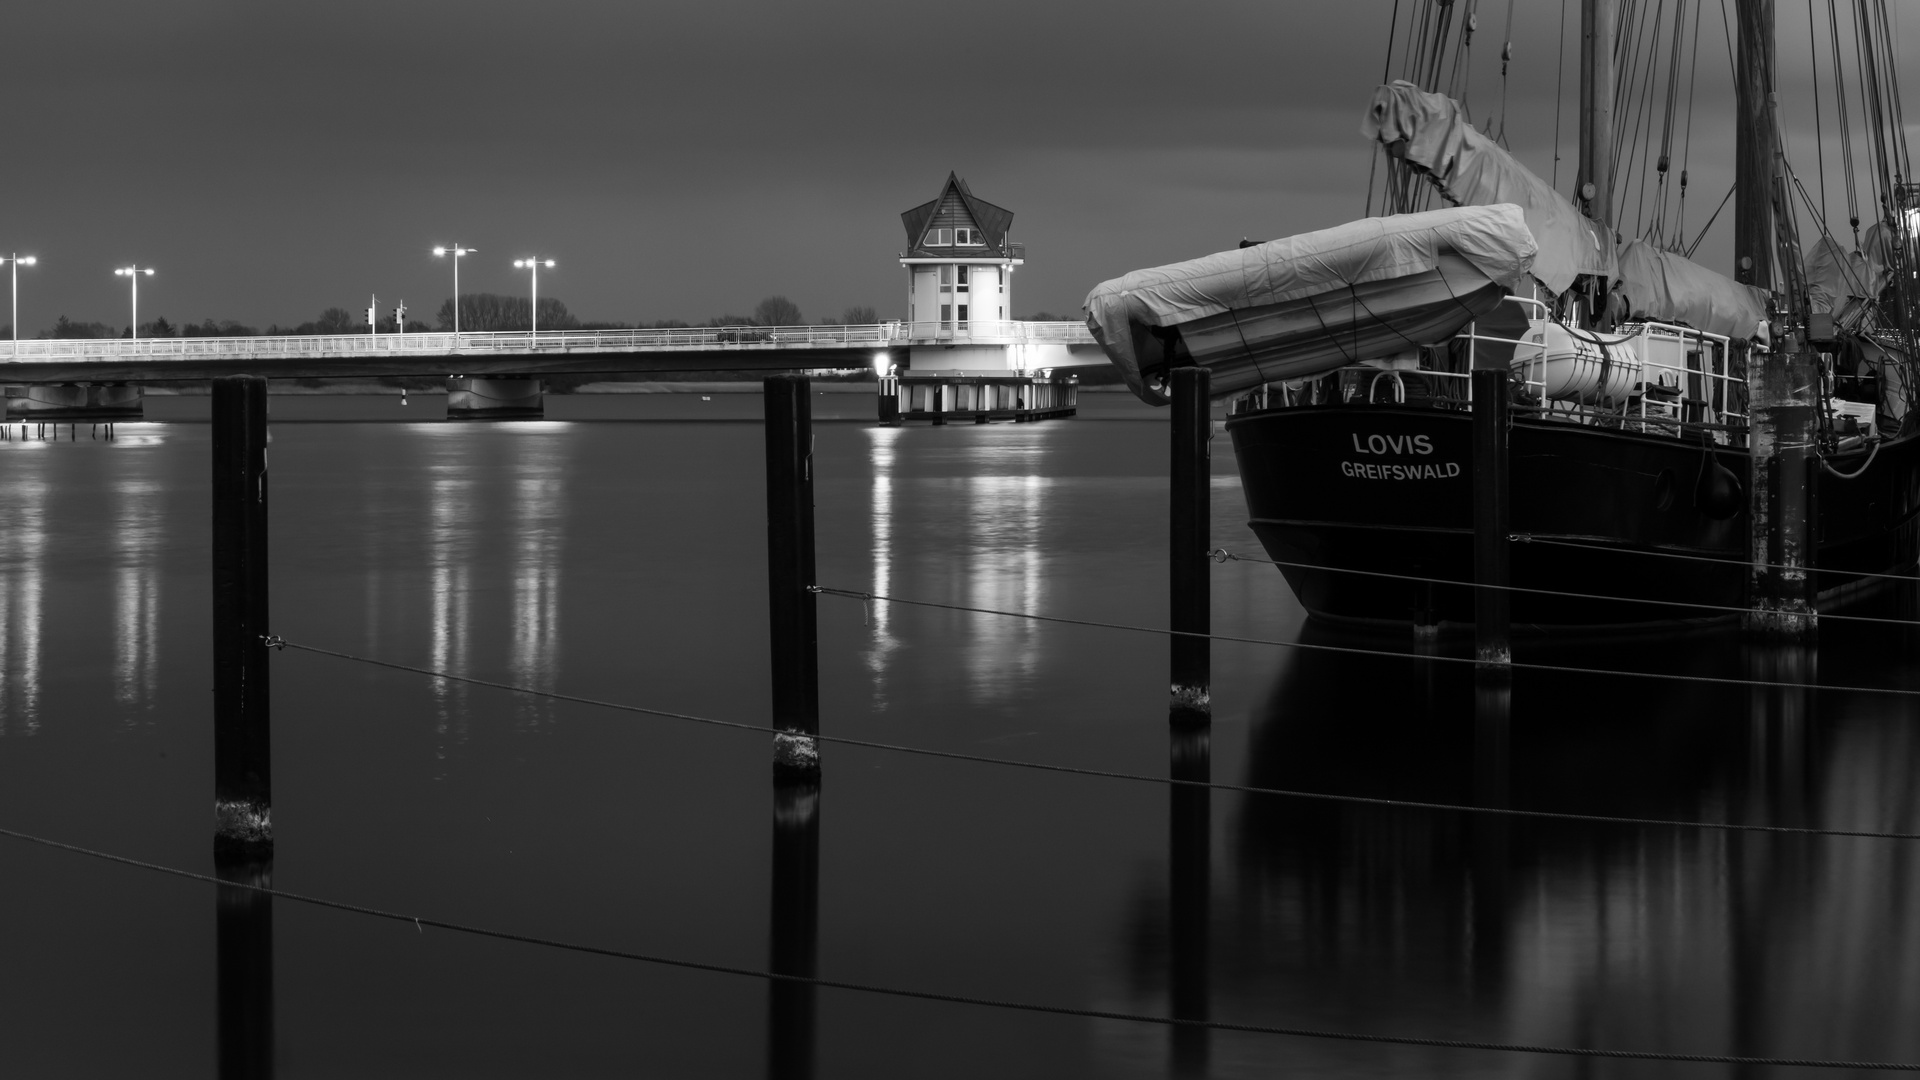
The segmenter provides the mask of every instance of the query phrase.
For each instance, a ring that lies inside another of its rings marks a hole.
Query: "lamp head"
[[[26,265],[35,265],[37,262],[37,258],[33,256],[16,257],[15,262]]]
[[[152,276],[155,272],[153,269],[149,268],[141,271],[141,272],[148,276]]]
[[[447,249],[443,246],[437,246],[432,249],[432,253],[436,256],[446,256]]]
[[[119,268],[114,271],[116,276],[127,276],[131,274],[130,268]]]
[[[556,265],[555,260],[549,259],[543,264],[548,268],[552,268]]]

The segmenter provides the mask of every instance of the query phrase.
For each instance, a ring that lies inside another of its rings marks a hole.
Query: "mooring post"
[[[1170,641],[1170,720],[1174,723],[1210,723],[1210,590],[1209,536],[1212,420],[1210,409],[1210,373],[1202,367],[1184,366],[1171,371],[1172,406],[1170,480],[1170,526],[1169,569],[1171,630]]]
[[[212,470],[215,825],[214,850],[216,874],[225,882],[216,894],[218,1075],[225,1080],[252,1080],[273,1075],[274,1034],[272,897],[247,886],[271,886],[273,849],[270,771],[270,694],[268,648],[268,571],[266,379],[255,376],[232,376],[213,380]]]
[[[1509,495],[1510,373],[1504,361],[1493,361],[1497,366],[1477,367],[1471,373],[1474,487],[1475,658],[1479,665],[1506,668],[1511,662],[1510,635]]]
[[[810,380],[803,375],[779,373],[764,380],[768,518],[769,596],[775,781],[816,781],[819,776],[817,650],[814,521]]]
[[[212,380],[214,721],[216,860],[255,860],[272,856],[268,634],[268,544],[266,379],[256,376],[230,376]]]
[[[1808,360],[1811,353],[1796,329],[1776,332],[1777,354],[1749,354],[1750,409],[1749,432],[1751,470],[1749,504],[1752,602],[1745,620],[1748,629],[1785,643],[1811,640],[1817,625],[1810,568],[1815,550],[1813,532],[1814,407],[1807,401],[1817,376]]]

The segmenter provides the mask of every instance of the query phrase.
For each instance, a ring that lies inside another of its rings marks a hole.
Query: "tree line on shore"
[[[538,308],[538,324],[541,331],[645,329],[735,326],[858,325],[881,322],[876,309],[869,306],[849,306],[838,316],[807,320],[794,302],[777,294],[761,300],[751,315],[723,314],[697,323],[674,319],[654,321],[581,321],[557,298],[542,298]],[[162,316],[139,324],[140,338],[175,338],[342,335],[369,332],[364,310],[357,314],[342,307],[329,307],[316,319],[291,326],[271,324],[264,329],[229,319],[174,324]],[[463,293],[459,299],[459,328],[464,332],[523,332],[532,329],[533,306],[529,298],[488,293]],[[106,339],[131,337],[130,330],[105,323],[73,320],[62,314],[53,326],[34,335],[38,339]],[[391,307],[378,313],[374,330],[380,333],[450,331],[454,329],[454,302],[450,297],[438,307],[434,326],[410,317],[403,328],[396,324]],[[10,336],[11,327],[0,327],[0,336]]]

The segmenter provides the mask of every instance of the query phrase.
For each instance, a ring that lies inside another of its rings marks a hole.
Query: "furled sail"
[[[1616,285],[1626,300],[1630,317],[1683,323],[1695,329],[1736,338],[1767,338],[1766,292],[1754,287],[1743,285],[1672,252],[1664,251],[1640,239],[1628,242],[1618,253]]]
[[[1432,175],[1447,198],[1456,204],[1482,206],[1507,203],[1519,205],[1539,248],[1531,273],[1551,292],[1564,292],[1579,274],[1614,277],[1615,255],[1609,230],[1585,217],[1549,185],[1470,125],[1459,106],[1444,95],[1424,92],[1410,82],[1396,81],[1377,89],[1360,133],[1388,147],[1389,152]]]
[[[1198,363],[1214,371],[1213,392],[1222,394],[1329,369],[1416,342],[1440,341],[1486,311],[1528,274],[1536,249],[1519,206],[1458,207],[1361,221],[1131,273],[1098,285],[1084,301],[1089,327],[1136,395],[1158,405],[1167,399],[1152,385],[1155,373],[1177,359],[1156,331],[1179,328],[1181,362]]]

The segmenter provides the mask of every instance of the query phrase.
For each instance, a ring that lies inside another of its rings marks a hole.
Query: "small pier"
[[[88,421],[95,422],[138,420],[143,417],[143,394],[141,386],[117,383],[64,383],[44,385],[6,386],[6,421],[41,423]]]
[[[887,426],[898,426],[909,420],[924,420],[940,426],[955,421],[985,424],[996,420],[1020,422],[1075,416],[1077,408],[1078,377],[1073,375],[967,372],[909,371],[879,379],[879,420]]]

